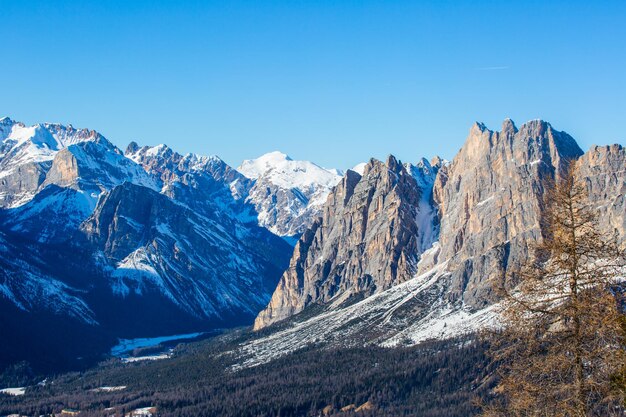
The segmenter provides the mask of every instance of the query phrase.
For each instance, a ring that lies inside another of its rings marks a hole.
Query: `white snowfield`
[[[141,408],[138,408],[130,412],[125,414],[125,417],[148,417],[153,416],[156,412],[156,408],[154,407],[145,407]]]
[[[274,151],[252,160],[246,160],[236,169],[242,174],[251,179],[257,179],[261,178],[281,188],[288,189],[297,189],[306,194],[313,194],[314,198],[310,200],[309,205],[320,205],[324,204],[328,195],[334,186],[340,182],[342,177],[341,172],[335,169],[325,169],[312,162],[293,160],[287,155],[278,151]]]
[[[18,387],[14,388],[10,388],[0,389],[0,393],[3,394],[14,396],[20,396],[25,394],[26,388],[24,387]]]
[[[255,366],[267,362],[311,344],[324,343],[340,346],[376,345],[387,347],[402,345],[414,345],[424,341],[435,339],[445,339],[472,333],[482,328],[495,324],[497,315],[495,306],[473,311],[462,305],[449,303],[443,296],[449,274],[446,269],[447,263],[442,263],[427,272],[398,285],[353,304],[343,307],[339,303],[331,304],[327,310],[310,318],[298,321],[297,317],[284,328],[267,336],[244,343],[236,352],[241,358],[236,368]]]
[[[127,388],[127,386],[103,386],[96,388],[90,390],[93,392],[112,392],[121,391]]]
[[[301,161],[293,160],[287,155],[278,151],[274,151],[263,155],[256,159],[246,160],[236,169],[245,176],[251,179],[256,179],[262,176],[266,177],[274,184],[280,187],[289,189],[294,188],[304,189],[314,186],[320,186],[332,188],[342,179],[337,170],[323,168],[309,161]]]
[[[150,355],[134,357],[123,358],[120,360],[124,363],[132,363],[146,361],[152,361],[166,359],[170,358],[172,355],[169,353],[165,353],[161,354],[155,355]]]

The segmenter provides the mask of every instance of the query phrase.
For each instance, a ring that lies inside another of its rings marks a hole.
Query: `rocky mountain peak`
[[[139,145],[135,141],[131,141],[126,148],[125,152],[123,153],[126,155],[131,155],[136,153],[139,149]]]
[[[0,183],[0,207],[16,207],[30,201],[35,194],[43,184],[56,156],[61,152],[68,153],[67,149],[85,144],[93,144],[95,148],[102,149],[112,153],[121,154],[119,150],[98,132],[87,129],[77,129],[69,125],[46,123],[29,126],[5,119],[6,124],[0,124],[0,137],[2,141],[0,148],[0,169],[3,179]]]
[[[512,121],[505,120],[502,132],[495,132],[484,127],[471,129],[465,144],[449,166],[438,175],[434,185],[433,196],[439,210],[441,259],[449,260],[449,266],[453,271],[453,288],[448,295],[453,299],[460,298],[468,305],[475,306],[488,302],[492,279],[504,276],[509,267],[523,264],[529,255],[528,245],[541,239],[540,220],[542,213],[543,180],[560,174],[570,160],[576,160],[582,152],[572,137],[563,132],[556,131],[546,122],[537,119],[526,123],[516,130]]]
[[[15,125],[13,124],[17,123],[10,118],[5,116],[5,117],[0,118],[0,126],[5,127]]]
[[[417,219],[420,211],[421,191],[415,179],[395,157],[389,156],[384,163],[372,158],[366,165],[362,176],[349,169],[345,176],[329,195],[320,218],[303,234],[297,245],[288,270],[284,274],[267,308],[259,314],[254,327],[258,329],[297,313],[313,303],[338,305],[352,296],[367,295],[384,290],[409,278],[415,273],[420,253],[420,233]]]
[[[386,163],[385,163],[388,169],[396,173],[399,173],[403,170],[401,169],[402,165],[401,162],[397,160],[394,156],[390,154],[387,158]]]
[[[297,237],[310,225],[320,212],[321,208],[333,187],[341,180],[342,176],[335,170],[323,168],[313,162],[294,160],[280,152],[271,152],[256,159],[244,161],[237,169],[244,176],[255,181],[245,201],[253,205],[258,215],[259,224],[267,228],[277,235],[287,237]]]
[[[505,134],[512,135],[514,135],[518,130],[514,122],[510,118],[506,118],[503,122],[501,131]]]
[[[439,168],[444,165],[444,161],[440,156],[436,155],[429,161],[429,163],[431,167]]]
[[[144,167],[145,171],[161,175],[165,181],[173,175],[182,175],[196,171],[213,171],[218,166],[220,170],[227,164],[216,156],[203,156],[192,153],[183,155],[176,152],[163,143],[155,146],[147,146],[139,147],[136,142],[131,142],[127,147],[125,153],[126,156]]]

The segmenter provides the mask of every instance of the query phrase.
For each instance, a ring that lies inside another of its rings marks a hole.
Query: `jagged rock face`
[[[217,213],[227,217],[235,214],[241,218],[254,217],[251,207],[247,207],[243,200],[252,185],[252,181],[241,174],[216,156],[200,156],[193,154],[181,155],[175,152],[165,145],[139,147],[133,141],[127,148],[125,155],[143,167],[145,171],[159,178],[162,184],[161,192],[174,200],[183,202],[198,211],[210,217],[215,217]]]
[[[259,329],[296,313],[314,303],[342,302],[352,295],[361,294],[366,295],[386,289],[413,276],[419,256],[419,243],[418,217],[421,192],[414,177],[391,155],[385,164],[372,159],[366,166],[362,177],[354,171],[348,171],[340,183],[329,196],[321,217],[302,236],[297,244],[288,269],[283,275],[267,308],[260,313],[255,322],[255,329]]]
[[[246,160],[237,168],[241,173],[254,181],[247,194],[246,201],[253,206],[258,216],[258,224],[267,228],[277,235],[285,237],[297,237],[308,228],[319,215],[328,195],[342,177],[336,170],[325,169],[313,163],[306,161],[295,161],[288,156],[279,152],[271,152],[253,160]]]
[[[114,270],[111,277],[113,290],[123,296],[153,291],[159,292],[185,311],[199,318],[220,318],[243,314],[253,315],[266,303],[286,262],[287,245],[279,238],[264,230],[239,229],[235,234],[215,221],[207,218],[157,192],[127,182],[114,189],[100,200],[92,216],[82,226],[88,238],[103,254]]]
[[[161,188],[159,182],[148,174],[136,163],[123,156],[120,150],[103,137],[99,136],[94,140],[77,143],[61,150],[55,155],[42,187],[43,188],[51,184],[71,188],[85,192],[94,199],[94,204],[100,194],[124,182],[130,182],[157,190]]]
[[[145,171],[159,176],[164,183],[170,183],[178,180],[183,176],[190,173],[204,173],[210,175],[214,180],[229,184],[237,180],[245,179],[244,176],[224,162],[217,156],[200,156],[193,154],[182,155],[174,151],[165,145],[139,147],[135,142],[131,142],[127,148],[125,154],[127,157],[141,165]]]
[[[473,125],[465,144],[450,165],[440,171],[433,190],[434,199],[438,205],[441,222],[440,231],[440,261],[448,261],[448,269],[452,272],[451,285],[447,295],[453,301],[459,301],[470,307],[479,308],[493,300],[492,287],[494,279],[503,279],[508,268],[521,266],[532,252],[528,249],[530,244],[541,240],[540,220],[542,215],[542,179],[561,174],[569,161],[578,158],[582,153],[575,140],[565,133],[554,130],[548,123],[541,121],[532,121],[525,124],[518,130],[511,120],[505,120],[501,132],[490,131],[480,124]]]
[[[626,150],[619,144],[607,146],[594,146],[577,161],[576,168],[576,175],[586,183],[590,200],[594,204],[598,214],[599,225],[603,231],[621,241],[626,240]]]
[[[46,173],[50,166],[50,163],[42,162],[28,162],[18,166],[10,171],[4,171],[0,168],[0,198],[0,207],[11,207],[18,206],[30,200],[35,194],[38,189],[45,179]]]
[[[76,129],[71,126],[64,126],[57,124],[42,124],[28,127],[21,123],[15,122],[8,118],[2,118],[0,122],[0,207],[16,207],[29,201],[37,192],[41,188],[52,165],[51,161],[59,151],[69,146],[83,142],[90,141],[106,140],[101,135],[94,131],[86,129]]]

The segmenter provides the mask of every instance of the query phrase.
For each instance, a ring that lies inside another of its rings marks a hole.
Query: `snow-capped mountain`
[[[56,124],[40,124],[28,127],[23,124],[5,117],[0,120],[0,207],[14,207],[23,204],[32,198],[42,184],[56,154],[61,150],[69,146],[83,142],[97,140],[101,138],[97,132],[84,129],[75,129],[71,125],[67,127]]]
[[[572,137],[542,121],[531,121],[518,128],[508,119],[498,132],[476,123],[462,148],[450,163],[439,158],[404,164],[391,155],[384,162],[373,159],[343,173],[273,152],[233,168],[216,156],[181,155],[165,145],[141,147],[134,142],[123,152],[97,132],[52,124],[27,126],[4,117],[0,121],[0,314],[11,319],[0,322],[0,333],[20,343],[3,347],[2,356],[14,361],[47,354],[68,360],[107,348],[116,337],[144,336],[249,324],[256,315],[255,330],[264,329],[244,343],[239,353],[244,364],[256,364],[311,343],[353,345],[373,343],[388,346],[417,343],[428,338],[444,338],[475,330],[495,319],[493,283],[528,260],[530,244],[542,240],[542,179],[560,175],[569,159],[574,161],[602,215],[601,228],[626,240],[626,170],[626,151],[620,146],[594,147],[584,154]],[[36,350],[43,334],[48,351]],[[294,249],[288,242],[290,237],[298,240]],[[68,338],[76,342],[66,349]]]
[[[284,266],[284,254],[289,248],[278,238],[256,226],[246,227],[242,224],[214,217],[210,218],[164,195],[126,181],[101,198],[92,216],[81,225],[86,236],[105,260],[113,294],[124,298],[130,295],[143,296],[156,292],[192,317],[220,322],[227,318],[236,322],[247,316],[255,315],[269,297],[276,279]]]
[[[321,208],[333,187],[338,184],[342,176],[340,171],[333,169],[325,169],[311,162],[293,160],[288,156],[280,152],[270,152],[256,159],[245,161],[236,169],[246,177],[254,181],[245,200],[254,206],[258,215],[258,223],[278,235],[288,237],[297,236],[303,232],[321,212]]]
[[[125,154],[96,131],[50,124],[29,127],[6,118],[1,121],[2,152],[0,162],[0,185],[3,207],[0,211],[0,231],[2,235],[3,269],[0,275],[0,310],[13,311],[28,328],[54,319],[73,323],[86,334],[99,335],[156,333],[229,326],[250,321],[268,300],[292,250],[284,240],[258,225],[255,209],[244,201],[252,182],[218,158],[178,154],[165,146],[139,148],[134,142]],[[9,337],[21,329],[11,327],[2,331]],[[113,320],[119,314],[128,314],[133,320]],[[70,273],[63,265],[73,265]],[[51,339],[62,336],[51,333]]]

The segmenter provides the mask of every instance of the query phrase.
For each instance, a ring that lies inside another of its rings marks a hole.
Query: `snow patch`
[[[366,162],[362,162],[358,164],[351,168],[352,171],[356,172],[362,176],[364,172],[365,168],[367,164]]]
[[[494,200],[495,196],[491,196],[481,201],[476,204],[476,207],[479,207],[491,202]]]
[[[323,168],[309,161],[297,161],[292,159],[284,153],[276,151],[265,154],[256,159],[250,160],[246,160],[236,169],[242,174],[251,179],[257,179],[261,177],[265,177],[273,184],[286,189],[296,188],[304,190],[312,186],[322,186],[331,188],[338,184],[341,179],[336,170]]]
[[[24,387],[17,387],[15,388],[10,388],[0,389],[0,393],[13,396],[21,396],[25,394],[26,388]]]
[[[127,386],[104,386],[89,390],[92,392],[114,392],[123,390],[127,388]]]
[[[121,358],[122,363],[132,363],[146,361],[153,361],[167,359],[171,357],[171,353],[162,353],[164,354],[152,355],[141,356],[135,357],[131,357]]]

